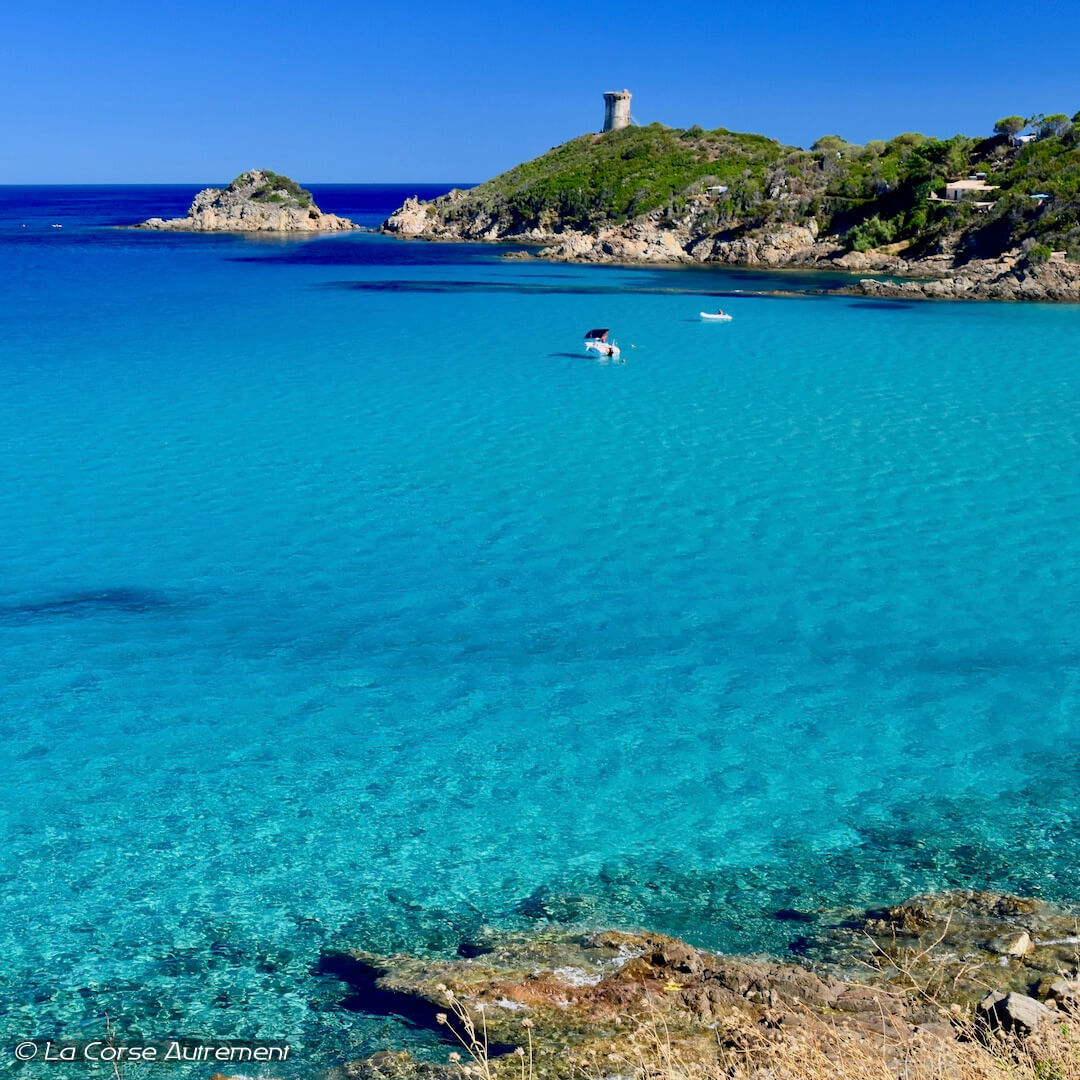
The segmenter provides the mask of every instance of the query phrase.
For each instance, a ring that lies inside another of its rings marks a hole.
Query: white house
[[[945,200],[958,202],[965,199],[974,198],[994,190],[998,190],[997,186],[988,184],[984,179],[964,179],[947,183],[945,193]]]

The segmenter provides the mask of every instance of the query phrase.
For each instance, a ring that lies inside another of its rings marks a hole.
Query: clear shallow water
[[[99,1035],[105,1009],[144,1034],[288,1037],[307,1071],[411,1037],[402,1025],[340,1011],[345,988],[310,971],[325,944],[448,951],[485,925],[517,927],[544,913],[589,924],[648,925],[714,948],[783,952],[792,936],[777,908],[829,909],[892,900],[924,888],[979,884],[1080,901],[1078,668],[1080,308],[993,305],[874,305],[842,299],[725,299],[733,324],[699,324],[704,293],[810,283],[811,276],[632,270],[500,262],[492,249],[347,236],[292,243],[115,232],[101,225],[184,210],[193,189],[0,189],[0,567],[0,814],[0,948],[6,1032]],[[322,206],[374,223],[411,191],[315,189]],[[628,363],[602,366],[579,354],[583,329],[614,325]]]

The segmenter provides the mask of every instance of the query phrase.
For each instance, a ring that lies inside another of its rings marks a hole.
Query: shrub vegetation
[[[696,229],[728,237],[787,224],[816,224],[821,232],[843,236],[848,247],[857,251],[903,240],[916,254],[940,250],[947,238],[972,257],[988,257],[1029,240],[1054,249],[1080,250],[1080,123],[1062,113],[1030,118],[1006,117],[995,124],[996,135],[984,138],[960,135],[936,140],[913,132],[859,146],[834,135],[823,136],[808,150],[784,145],[763,136],[695,127],[683,130],[655,124],[576,138],[451,199],[438,200],[435,211],[447,222],[484,216],[501,236],[533,229],[587,231],[653,213],[659,221],[693,221]],[[988,197],[993,205],[978,214],[971,205],[938,202],[947,181],[982,172],[998,190]],[[310,195],[287,178],[277,177],[264,198],[279,193],[310,200]],[[1030,124],[1038,137],[1018,147],[1011,137]]]
[[[312,205],[313,199],[310,191],[302,187],[295,181],[288,177],[269,170],[261,170],[265,180],[262,186],[255,189],[251,196],[253,200],[266,202],[283,203],[305,209]],[[244,179],[244,174],[232,182],[236,184]]]

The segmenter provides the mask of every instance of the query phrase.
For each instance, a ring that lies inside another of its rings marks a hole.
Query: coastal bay
[[[643,928],[701,949],[784,958],[819,926],[921,893],[990,887],[1075,909],[1080,896],[1075,784],[1077,496],[1072,479],[1080,388],[1072,350],[1078,310],[1068,305],[921,305],[808,295],[824,278],[716,267],[632,268],[502,259],[511,246],[408,243],[360,230],[297,239],[113,229],[158,214],[182,216],[198,189],[33,189],[3,203],[0,327],[8,394],[0,493],[7,588],[0,614],[6,735],[2,920],[8,1016],[14,1030],[97,1038],[104,1011],[123,1029],[289,1038],[298,1077],[404,1045],[422,1059],[446,1060],[439,1034],[376,1011],[347,1011],[348,982],[315,967],[341,949],[452,959],[505,935]],[[413,190],[312,188],[319,207],[376,228]],[[599,365],[580,351],[584,330],[612,326],[628,363]],[[696,314],[717,293],[735,316],[731,325],[705,326]],[[783,303],[749,295],[785,285],[804,298]]]

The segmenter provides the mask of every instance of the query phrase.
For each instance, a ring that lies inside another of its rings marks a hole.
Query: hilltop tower
[[[603,130],[605,132],[627,127],[630,123],[630,110],[631,94],[629,90],[624,89],[620,91],[604,92],[605,114]]]

